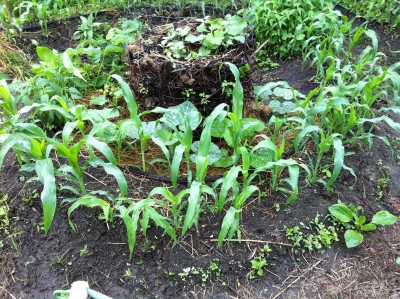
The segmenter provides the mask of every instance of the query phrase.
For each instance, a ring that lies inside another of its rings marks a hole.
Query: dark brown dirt
[[[266,186],[261,201],[249,200],[242,216],[241,229],[244,242],[235,241],[218,248],[214,239],[217,238],[223,215],[213,214],[206,209],[200,218],[199,231],[192,230],[174,247],[168,236],[164,236],[154,226],[149,230],[147,239],[140,235],[132,260],[129,260],[125,228],[119,219],[109,229],[98,217],[98,211],[81,208],[74,212],[72,219],[76,226],[75,233],[68,224],[67,207],[59,206],[52,228],[47,236],[39,229],[42,219],[39,195],[40,185],[26,183],[28,176],[19,172],[19,165],[12,155],[7,156],[0,177],[0,195],[8,194],[9,218],[11,223],[1,237],[4,245],[0,250],[0,298],[52,298],[52,292],[56,289],[67,289],[74,280],[87,280],[91,287],[116,299],[137,298],[384,298],[400,298],[400,270],[394,261],[400,254],[400,225],[382,228],[367,234],[363,246],[348,251],[341,240],[331,249],[316,253],[303,255],[294,255],[288,246],[271,244],[272,252],[268,260],[267,272],[260,278],[250,279],[251,261],[263,245],[255,240],[287,243],[284,226],[292,226],[313,219],[317,213],[326,215],[328,207],[339,199],[363,206],[368,217],[380,209],[387,209],[396,215],[400,215],[400,185],[398,178],[400,171],[398,155],[400,155],[399,136],[384,125],[377,125],[374,134],[388,136],[392,142],[394,153],[380,141],[376,140],[371,151],[361,148],[353,148],[354,155],[346,157],[346,164],[354,169],[358,177],[357,183],[345,170],[333,187],[333,192],[324,191],[321,186],[303,187],[294,205],[286,206],[284,195],[270,192]],[[279,68],[268,73],[264,80],[284,80],[305,94],[314,87],[308,80],[313,76],[312,70],[302,71],[300,61],[295,59],[283,62]],[[98,169],[90,169],[86,178],[88,190],[117,190],[116,182]],[[126,174],[129,185],[129,196],[133,198],[145,198],[150,190],[162,183],[142,179]],[[201,274],[182,277],[183,270],[193,266],[200,272],[209,275],[203,283]],[[389,180],[378,201],[378,180],[386,176]],[[217,260],[220,273],[209,270],[212,262]],[[59,42],[58,49],[62,50],[71,44]],[[280,204],[282,211],[276,212],[274,204]],[[86,244],[87,252],[81,256],[80,252]],[[60,193],[59,201],[69,195]]]

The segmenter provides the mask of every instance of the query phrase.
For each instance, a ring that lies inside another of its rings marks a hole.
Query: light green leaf
[[[391,225],[397,222],[398,217],[394,215],[387,211],[378,211],[373,217],[371,223],[373,223],[379,225],[383,225],[383,226],[387,225]]]
[[[337,203],[339,204],[335,204],[329,207],[329,212],[336,218],[340,221],[344,223],[347,223],[353,220],[354,216],[352,212],[346,205],[342,203]]]
[[[286,100],[289,101],[293,99],[293,93],[291,89],[286,88],[276,87],[273,91],[273,93],[275,96]]]
[[[48,63],[51,62],[53,62],[57,57],[55,53],[53,51],[46,47],[42,46],[38,46],[36,49],[37,54],[40,60]]]
[[[220,247],[228,234],[228,233],[234,225],[236,218],[235,220],[236,213],[240,212],[238,211],[233,207],[230,207],[226,214],[224,218],[218,238],[218,246]]]
[[[43,184],[43,190],[41,194],[41,198],[43,211],[44,215],[44,230],[46,234],[48,232],[53,220],[56,209],[56,185],[54,172],[54,168],[51,158],[39,160],[36,161],[36,172],[38,176],[39,181]]]
[[[347,230],[344,235],[347,248],[351,248],[356,247],[362,243],[363,241],[363,235],[360,233],[354,230]]]

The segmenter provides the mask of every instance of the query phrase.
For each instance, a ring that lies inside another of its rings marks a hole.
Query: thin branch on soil
[[[228,240],[223,240],[226,242],[238,242],[255,243],[261,243],[275,245],[277,245],[291,247],[293,246],[290,244],[277,242],[271,241],[260,240],[242,239],[232,239]],[[210,239],[210,241],[215,242],[219,241],[217,240],[219,239]]]
[[[2,286],[0,286],[1,290],[2,289],[8,294],[13,298],[11,299],[18,299],[10,293],[7,289]]]
[[[85,171],[84,173],[98,182],[105,186],[106,186],[108,185],[103,182],[99,180],[87,172]]]
[[[278,294],[271,298],[271,299],[275,299],[279,297],[281,295],[293,285],[297,282],[312,270],[319,264],[323,261],[323,258],[321,259],[309,268],[301,275],[294,280],[286,287],[278,293]]]
[[[269,41],[269,39],[267,39],[264,43],[260,45],[258,49],[251,55],[252,59],[256,54],[257,56],[257,54]]]

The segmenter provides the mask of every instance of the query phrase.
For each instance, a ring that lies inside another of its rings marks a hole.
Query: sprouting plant
[[[350,204],[347,205],[339,200],[338,203],[333,205],[329,207],[329,211],[332,216],[339,221],[339,223],[343,224],[346,230],[344,236],[346,244],[348,248],[356,247],[362,243],[364,238],[363,236],[363,232],[373,231],[377,229],[377,225],[383,225],[381,226],[391,225],[397,222],[398,217],[394,216],[394,215],[387,211],[380,211],[374,214],[372,218],[371,222],[367,223],[367,219],[362,211],[362,207],[355,207],[354,205]],[[360,216],[360,210],[362,214]]]
[[[81,257],[88,252],[88,246],[86,243],[84,246],[79,252],[80,257]]]
[[[245,41],[245,31],[247,24],[244,19],[237,15],[232,16],[232,15],[227,14],[224,19],[220,18],[212,20],[207,17],[202,20],[198,20],[200,24],[197,26],[194,32],[190,26],[178,27],[176,28],[173,26],[169,29],[160,46],[164,49],[164,54],[172,60],[185,58],[187,60],[192,61],[209,55],[222,47],[226,48],[238,42],[243,44]],[[198,50],[191,50],[187,45],[197,46]]]
[[[196,93],[193,89],[186,89],[182,91],[182,95],[184,96],[186,100],[190,101],[192,98],[193,97],[197,94]]]
[[[161,187],[154,188],[147,197],[152,198],[156,195],[160,195],[167,200],[165,201],[159,200],[158,203],[166,206],[167,209],[171,212],[175,230],[177,233],[180,228],[181,223],[183,222],[182,235],[183,235],[194,225],[197,227],[199,217],[202,207],[202,202],[204,199],[204,194],[207,194],[214,198],[217,196],[211,188],[204,184],[194,181],[193,181],[189,189],[184,189],[176,195],[173,195],[168,189]],[[186,215],[183,217],[183,211],[186,207]]]
[[[151,140],[151,134],[145,129],[143,124],[138,113],[138,109],[137,104],[133,96],[133,94],[128,84],[118,75],[115,74],[111,76],[118,81],[121,86],[121,89],[129,111],[130,113],[130,117],[135,127],[140,145],[140,149],[142,164],[142,169],[145,173],[146,171],[145,148],[147,143],[150,138]]]
[[[307,225],[300,221],[300,226],[286,227],[286,237],[292,242],[293,250],[297,253],[300,249],[301,253],[306,251],[310,252],[314,250],[320,250],[324,248],[330,248],[333,242],[339,241],[337,233],[338,233],[339,229],[334,223],[330,224],[325,223],[320,220],[320,216],[321,215],[317,214],[312,222],[311,220],[308,225]]]
[[[80,16],[81,21],[81,25],[79,26],[77,31],[73,34],[73,39],[78,40],[85,41],[90,44],[91,43],[96,42],[96,30],[98,30],[102,24],[102,23],[98,22],[94,22],[94,18],[93,14],[90,14],[87,18],[83,16]]]
[[[250,278],[253,279],[255,278],[255,274],[259,275],[257,276],[262,276],[264,272],[264,268],[267,264],[269,255],[272,250],[268,245],[263,245],[265,246],[260,249],[260,253],[251,260],[251,265]]]

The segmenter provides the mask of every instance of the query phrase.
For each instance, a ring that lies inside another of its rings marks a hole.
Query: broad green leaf
[[[209,152],[208,157],[208,161],[209,165],[212,165],[222,158],[222,154],[218,146],[213,143],[211,143],[210,151]],[[191,149],[194,153],[191,157],[192,162],[194,162],[195,163],[198,152],[199,151],[200,143],[199,141],[196,141],[192,143],[192,145]]]
[[[335,204],[329,207],[329,212],[336,218],[340,221],[344,223],[347,223],[353,220],[353,216],[354,217],[352,212],[346,205],[342,203],[337,203],[339,204]]]
[[[377,228],[375,224],[371,223],[364,225],[361,226],[361,230],[364,231],[373,231],[377,229],[375,228]]]
[[[288,101],[281,102],[276,100],[271,100],[269,103],[270,108],[271,108],[274,113],[282,114],[286,114],[291,112],[295,110],[296,109],[296,105],[292,102]]]
[[[250,163],[251,167],[256,168],[260,168],[264,166],[268,163],[273,161],[273,157],[268,149],[264,148],[260,148],[253,151],[252,152],[251,157],[251,161]]]
[[[274,95],[279,98],[281,98],[288,101],[293,100],[293,93],[291,89],[287,88],[276,87],[273,91],[273,95]]]
[[[216,49],[220,46],[221,46],[224,39],[224,34],[223,32],[219,30],[216,30],[213,32],[208,33],[204,39],[203,40],[203,45],[211,49]]]
[[[228,15],[227,14],[223,23],[225,26],[227,32],[232,35],[237,35],[242,34],[247,25],[246,21],[244,19],[237,15],[232,16]]]
[[[201,34],[196,36],[192,34],[190,34],[186,36],[185,41],[191,43],[196,43],[202,41],[205,37],[206,36]]]
[[[351,248],[356,247],[362,243],[363,241],[363,235],[360,233],[354,230],[347,230],[344,235],[347,248]]]
[[[47,235],[47,231],[48,232],[53,220],[56,209],[56,204],[57,200],[56,195],[56,185],[54,172],[54,168],[51,158],[39,160],[36,161],[36,172],[38,176],[39,181],[43,184],[43,190],[41,194],[41,198],[43,211],[44,215],[44,230]]]
[[[387,211],[378,211],[373,217],[371,223],[373,223],[379,225],[383,225],[383,226],[387,225],[391,225],[397,222],[398,217],[394,215]]]
[[[39,46],[35,48],[38,56],[41,61],[48,62],[46,63],[53,62],[57,57],[57,56],[53,51],[46,47],[42,46]]]
[[[263,130],[266,128],[265,127],[264,123],[260,120],[252,118],[245,118],[241,120],[242,124],[242,128],[243,132],[242,134],[242,138],[247,139],[251,138],[254,136],[254,132],[258,132]]]

